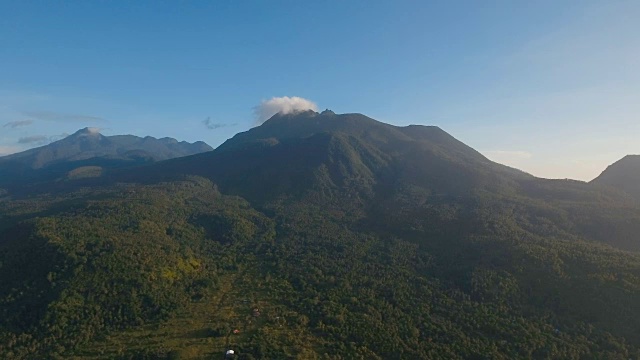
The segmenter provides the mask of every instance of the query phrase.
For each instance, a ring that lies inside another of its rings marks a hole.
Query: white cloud
[[[264,100],[258,105],[254,107],[254,113],[257,123],[261,124],[274,115],[278,113],[286,114],[300,112],[308,110],[318,111],[317,105],[313,102],[307,99],[295,96],[292,97],[284,96],[282,97],[274,97],[268,100]]]
[[[102,129],[97,127],[87,127],[78,131],[78,136],[81,137],[86,137],[90,136],[92,137],[100,134],[100,133]]]

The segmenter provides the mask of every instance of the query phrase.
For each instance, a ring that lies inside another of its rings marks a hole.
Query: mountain
[[[260,126],[238,134],[221,145],[215,151],[154,164],[140,172],[127,172],[120,180],[136,181],[148,177],[150,181],[174,179],[174,174],[188,174],[206,177],[216,183],[224,193],[238,195],[260,207],[295,199],[327,207],[348,200],[358,212],[367,212],[365,218],[375,218],[375,226],[397,227],[414,226],[406,223],[408,219],[422,219],[426,208],[455,204],[465,209],[479,202],[490,208],[482,210],[496,214],[505,212],[517,217],[519,208],[527,215],[513,220],[540,234],[570,235],[606,243],[625,249],[640,250],[640,243],[635,235],[640,229],[640,214],[623,194],[617,191],[598,188],[576,181],[539,179],[521,171],[493,162],[437,127],[414,125],[399,127],[380,122],[361,114],[338,114],[328,111],[321,113],[309,111],[295,114],[277,114]]]
[[[611,165],[596,178],[591,182],[595,184],[604,185],[616,188],[627,193],[640,201],[640,155],[628,155]]]
[[[252,200],[272,199],[319,187],[341,191],[350,190],[371,195],[385,193],[404,186],[422,187],[425,193],[458,195],[486,188],[506,188],[513,179],[527,179],[532,177],[520,171],[493,162],[435,126],[416,126],[398,127],[382,123],[360,114],[335,114],[331,112],[319,113],[308,111],[294,114],[277,114],[260,126],[238,134],[221,145],[214,152],[186,159],[158,164],[158,173],[190,173],[211,178],[228,191],[240,194]]]
[[[44,146],[0,158],[2,162],[15,162],[32,169],[39,169],[62,162],[80,161],[100,157],[119,159],[149,158],[152,162],[190,155],[213,150],[210,146],[200,141],[194,143],[180,142],[172,138],[157,139],[149,136],[143,138],[131,135],[104,136],[94,129],[90,128],[84,128],[63,139]]]
[[[131,135],[104,136],[95,129],[91,128],[84,128],[65,138],[47,145],[11,155],[0,157],[0,184],[16,181],[20,182],[40,180],[49,180],[67,174],[74,176],[89,175],[99,173],[101,168],[111,168],[163,160],[195,154],[212,150],[212,148],[203,142],[188,143],[169,138],[156,139],[148,136],[143,138]]]
[[[262,125],[235,136],[213,151],[111,171],[102,176],[53,188],[37,186],[24,193],[9,192],[0,198],[0,358],[177,359],[222,358],[228,349],[235,349],[238,359],[419,359],[440,358],[455,359],[640,358],[640,340],[640,206],[616,189],[575,181],[540,179],[489,160],[439,128],[428,126],[393,127],[360,114],[337,114],[328,111],[276,115]]]

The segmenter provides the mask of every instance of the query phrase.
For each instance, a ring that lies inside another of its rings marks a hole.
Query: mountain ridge
[[[383,123],[358,113],[344,114],[307,112],[291,114],[276,114],[259,126],[237,134],[223,143],[211,153],[203,154],[181,161],[171,161],[157,166],[176,167],[163,172],[186,172],[218,178],[226,172],[222,169],[233,163],[221,166],[216,162],[232,153],[248,160],[259,157],[275,166],[287,166],[282,161],[278,161],[277,156],[283,156],[291,161],[295,161],[300,170],[308,165],[306,159],[296,158],[297,154],[316,154],[318,150],[298,151],[294,148],[308,142],[310,146],[329,146],[330,138],[342,143],[347,148],[355,146],[364,158],[374,158],[381,154],[394,158],[396,162],[403,157],[411,158],[412,164],[403,165],[419,167],[430,165],[421,161],[420,156],[426,156],[435,161],[456,163],[460,166],[467,164],[482,167],[488,176],[493,171],[500,173],[508,173],[516,177],[529,177],[525,173],[491,161],[475,150],[454,138],[443,130],[435,126],[411,125],[407,127],[399,127]],[[197,165],[197,162],[214,162],[205,167]],[[323,135],[328,142],[321,142]],[[271,153],[274,157],[266,159]]]
[[[0,158],[0,184],[17,183],[28,183],[32,181],[50,181],[63,176],[68,172],[83,166],[97,166],[107,168],[127,167],[179,157],[186,156],[213,150],[210,146],[201,141],[190,143],[184,141],[180,142],[172,138],[164,138],[158,139],[148,136],[143,138],[132,135],[124,135],[104,136],[96,128],[83,128],[73,134],[50,144],[9,155]]]
[[[594,184],[603,185],[618,189],[627,193],[640,202],[640,155],[626,155],[626,156],[610,165],[597,177],[590,182]]]
[[[175,139],[167,137],[158,139],[148,136],[143,138],[132,135],[119,135],[107,136],[103,135],[96,129],[87,127],[79,130],[75,133],[53,143],[21,152],[0,157],[0,162],[20,160],[30,167],[35,169],[47,166],[58,161],[77,160],[84,160],[92,157],[109,156],[116,156],[132,150],[143,150],[150,145],[165,151],[163,152],[150,154],[156,161],[163,160],[179,156],[186,156],[201,152],[214,150],[202,141],[191,143],[184,141],[179,142]],[[161,149],[160,144],[164,145],[166,149]],[[54,159],[46,158],[47,154]],[[28,159],[33,156],[36,159]]]

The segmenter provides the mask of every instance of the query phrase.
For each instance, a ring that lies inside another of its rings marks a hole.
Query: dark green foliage
[[[625,192],[640,202],[640,155],[629,155],[611,165],[600,175],[591,182],[598,185],[608,186]]]
[[[0,276],[3,280],[0,289],[3,335],[17,354],[46,353],[64,353],[64,349],[74,348],[102,332],[168,319],[185,303],[204,297],[215,288],[218,272],[238,267],[234,260],[237,252],[227,239],[246,239],[266,232],[257,228],[265,222],[250,222],[257,216],[238,199],[224,199],[209,182],[198,180],[194,182],[169,184],[156,187],[121,187],[87,197],[84,202],[63,212],[17,224],[2,233]],[[190,219],[204,217],[220,219],[220,232],[214,225],[209,227],[210,235]]]
[[[195,359],[222,358],[225,349],[235,349],[238,359],[308,358],[313,359],[549,359],[627,359],[640,357],[640,259],[638,237],[640,208],[618,192],[578,182],[541,180],[491,162],[437,128],[417,127],[395,128],[355,114],[347,115],[304,113],[297,117],[277,116],[259,128],[240,134],[216,151],[117,174],[90,189],[75,189],[0,200],[0,355],[4,358],[103,358],[122,359],[179,358]],[[184,177],[185,173],[208,177]]]

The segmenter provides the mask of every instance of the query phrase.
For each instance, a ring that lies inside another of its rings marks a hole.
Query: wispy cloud
[[[20,137],[18,141],[19,144],[36,144],[40,145],[45,144],[49,142],[49,137],[42,135],[33,135],[35,136]]]
[[[22,114],[28,117],[39,120],[51,121],[70,122],[101,122],[106,120],[100,117],[87,115],[77,114],[62,113],[50,111],[23,111]]]
[[[89,127],[85,128],[87,135],[95,135],[100,134],[100,133],[102,129],[98,127]]]
[[[15,121],[9,122],[3,125],[3,127],[14,128],[31,125],[33,122],[33,120],[18,120],[20,121]]]
[[[235,123],[231,124],[225,123],[217,123],[213,121],[212,121],[210,117],[207,117],[204,121],[203,119],[203,123],[208,129],[212,130],[229,126],[233,126],[238,125]]]
[[[532,158],[533,155],[529,152],[525,151],[511,151],[496,150],[492,151],[484,151],[483,153],[488,157],[508,157],[514,159],[527,159]]]
[[[35,135],[23,137],[19,138],[17,142],[18,144],[29,145],[43,145],[60,140],[65,138],[70,135],[67,133],[58,134],[49,136],[43,135]],[[95,129],[94,127],[90,129]]]
[[[268,100],[263,101],[253,109],[256,121],[257,124],[261,124],[277,113],[288,114],[310,110],[317,111],[318,109],[317,105],[312,101],[307,99],[295,96],[292,97],[285,96],[281,97],[274,97]]]

